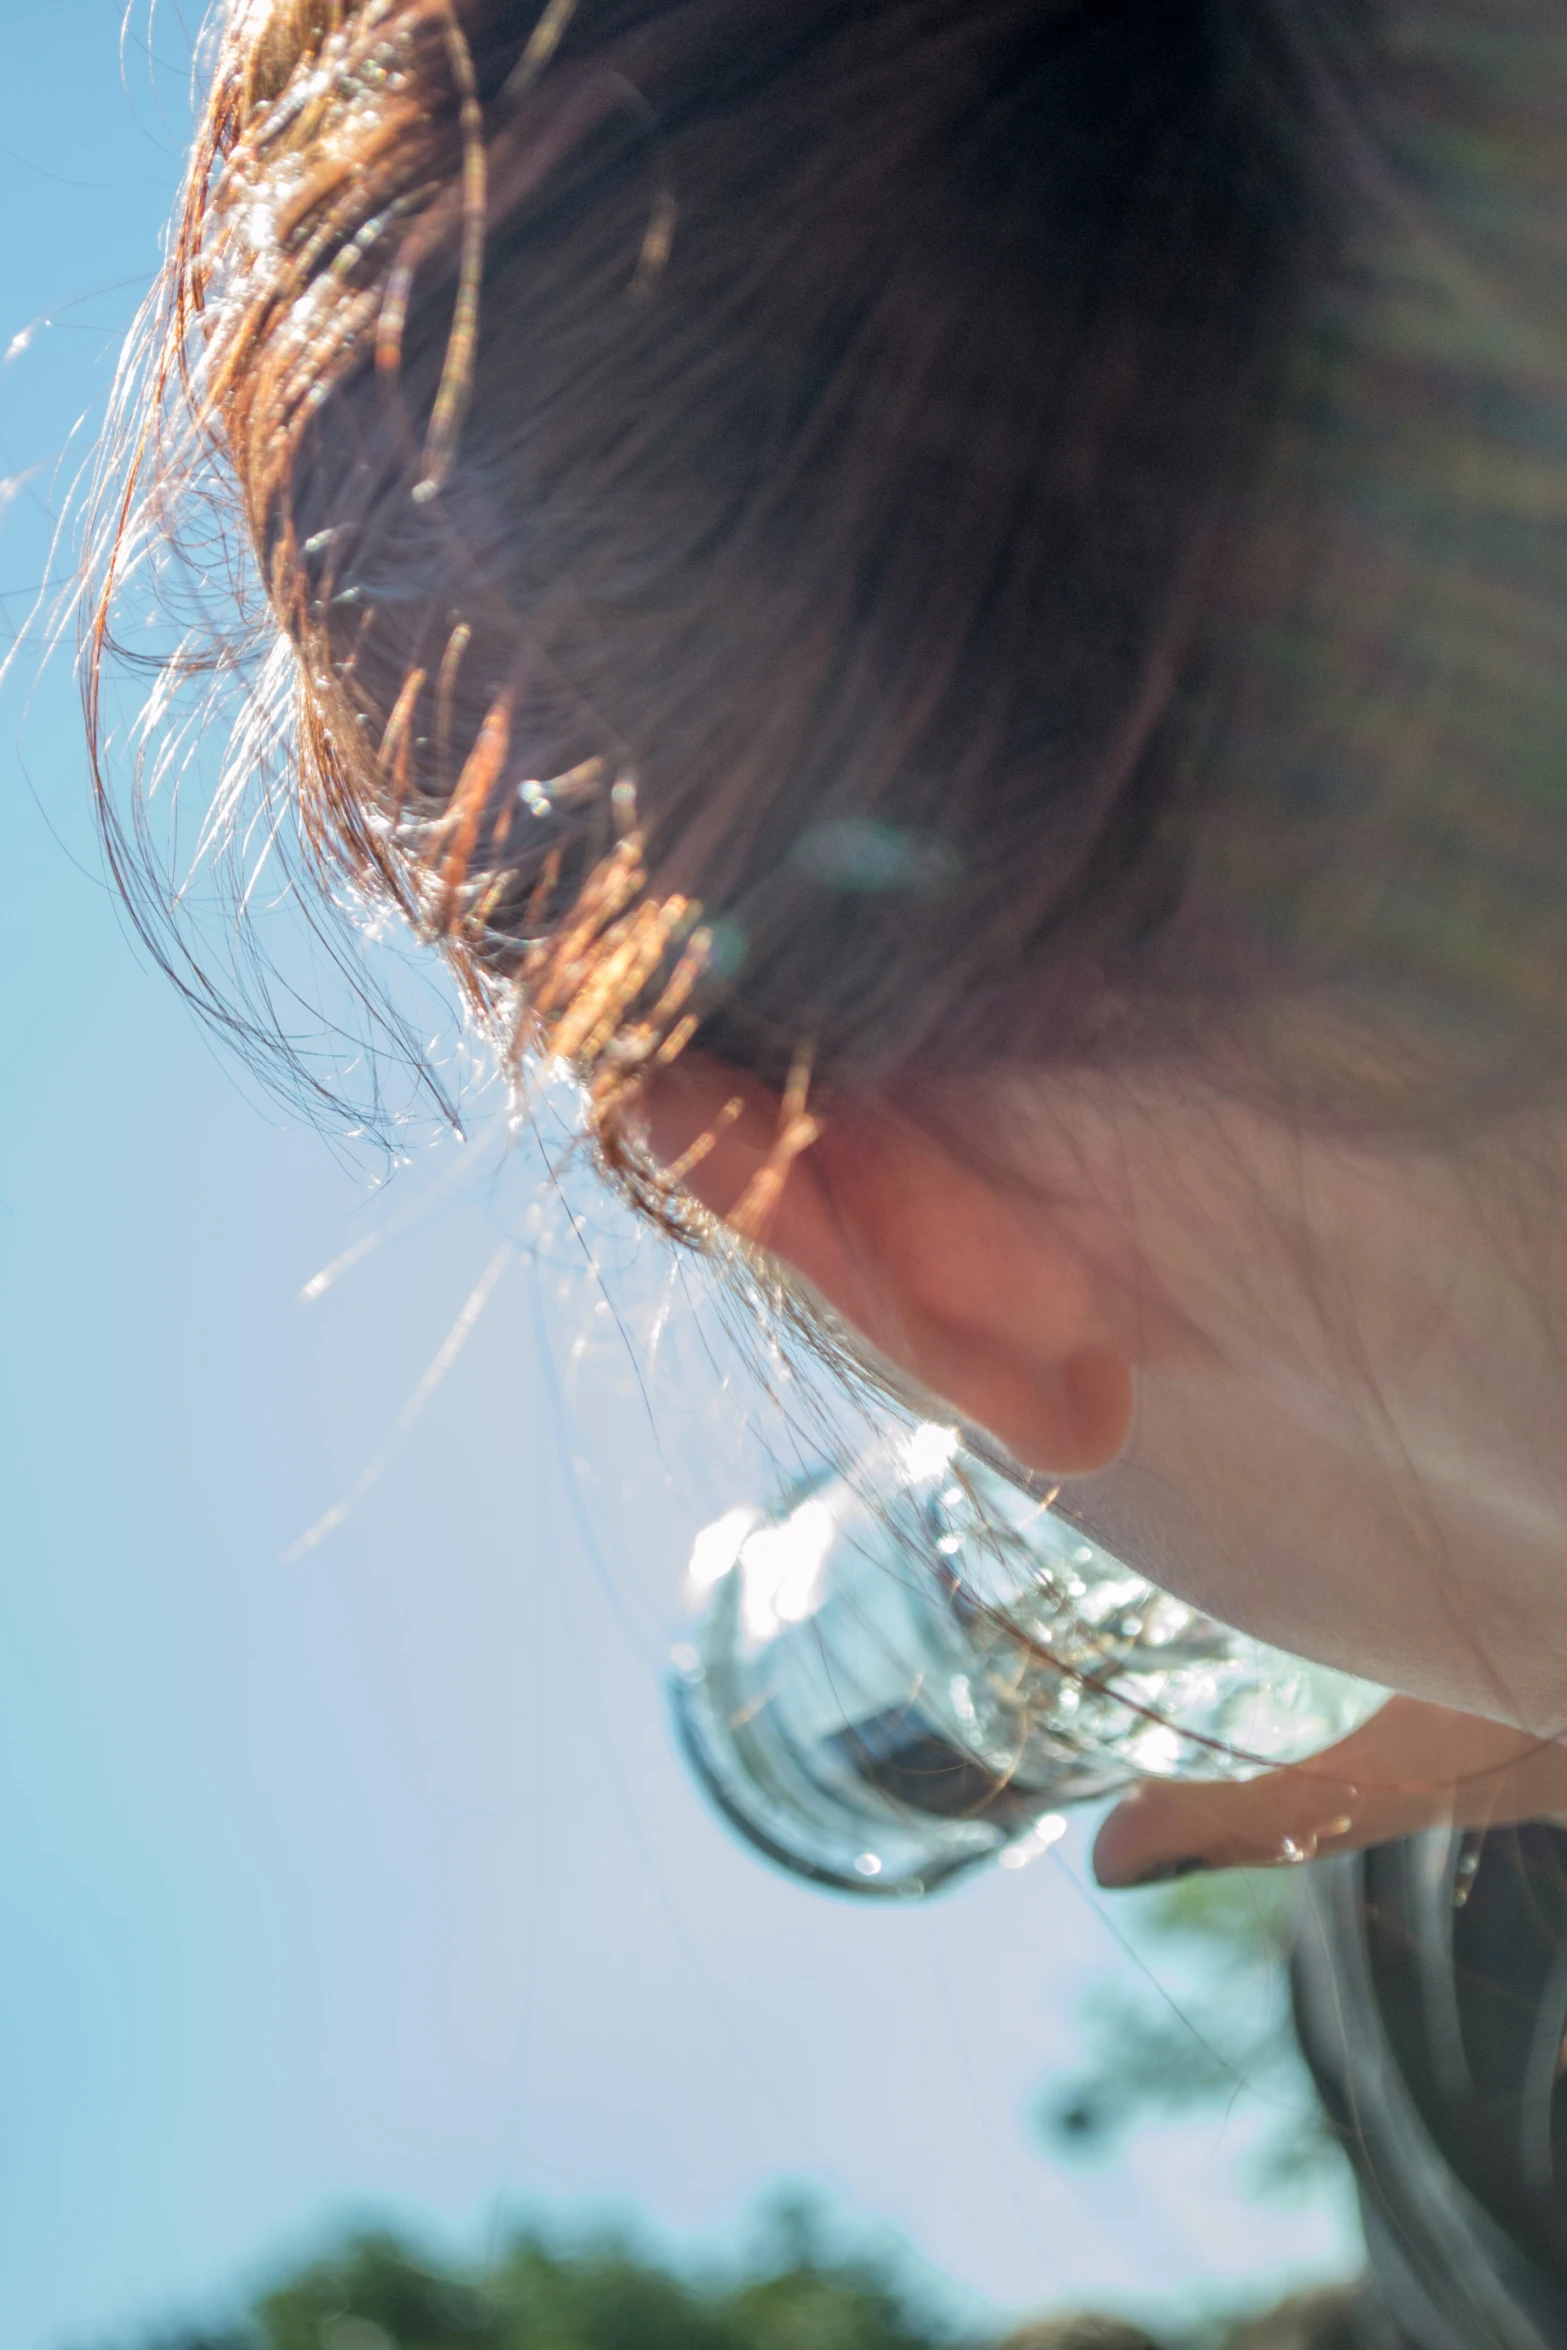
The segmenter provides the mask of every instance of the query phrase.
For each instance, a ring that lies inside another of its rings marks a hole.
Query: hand
[[[1241,1783],[1146,1782],[1117,1805],[1102,1825],[1094,1850],[1094,1871],[1101,1886],[1119,1888],[1155,1882],[1201,1869],[1290,1864],[1393,1839],[1435,1824],[1482,1828],[1532,1819],[1567,1820],[1567,1746],[1486,1719],[1397,1696],[1355,1733],[1312,1760]]]

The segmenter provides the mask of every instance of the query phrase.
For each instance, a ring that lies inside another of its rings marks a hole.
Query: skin
[[[990,1149],[946,1149],[882,1102],[835,1109],[796,1160],[760,1238],[904,1376],[1054,1479],[1071,1516],[1165,1587],[1279,1646],[1358,1672],[1402,1693],[1350,1740],[1310,1763],[1238,1786],[1148,1785],[1109,1815],[1095,1855],[1101,1883],[1128,1885],[1194,1866],[1261,1865],[1379,1841],[1440,1819],[1467,1825],[1567,1814],[1567,1450],[1567,1251],[1557,1237],[1567,1126],[1520,1122],[1460,1151],[1376,1148],[1297,1130],[1171,1079],[1118,1084],[1022,1076],[945,1107],[951,1131],[997,1137]],[[669,1161],[738,1093],[746,1107],[688,1179],[702,1201],[722,1216],[773,1151],[780,1107],[762,1088],[692,1054],[662,1078],[646,1109],[650,1146]]]

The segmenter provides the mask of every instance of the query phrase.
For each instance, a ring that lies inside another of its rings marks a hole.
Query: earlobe
[[[996,1438],[1027,1468],[1061,1478],[1090,1475],[1116,1459],[1129,1439],[1134,1403],[1134,1366],[1103,1307],[1099,1286],[1046,1204],[1005,1194],[896,1119],[870,1108],[834,1112],[814,1145],[797,1156],[773,1205],[765,1242],[897,1368]],[[722,1216],[748,1191],[774,1143],[780,1105],[765,1088],[692,1055],[662,1079],[648,1106],[649,1138],[659,1158],[672,1162],[739,1097],[744,1105],[686,1179],[698,1198]]]
[[[1133,1367],[1128,1354],[1113,1344],[1103,1342],[1084,1345],[1066,1358],[1053,1387],[1029,1400],[1021,1398],[1015,1435],[995,1430],[1024,1467],[1059,1478],[1087,1476],[1109,1467],[1123,1452],[1131,1435],[1135,1398]]]

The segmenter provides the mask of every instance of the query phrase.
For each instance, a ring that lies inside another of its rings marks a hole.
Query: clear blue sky
[[[768,1876],[704,1816],[671,1754],[658,1687],[685,1540],[734,1475],[742,1403],[678,1331],[655,1381],[656,1440],[625,1350],[561,1230],[534,1263],[535,1162],[434,1150],[384,1191],[257,1099],[133,955],[96,869],[71,676],[23,649],[0,702],[0,977],[8,1010],[0,1163],[4,1520],[0,1583],[0,2350],[64,2350],[211,2305],[350,2210],[394,2212],[471,2245],[504,2207],[634,2211],[681,2240],[724,2241],[770,2181],[814,2179],[856,2219],[890,2227],[964,2291],[1010,2307],[1097,2296],[1125,2303],[1352,2260],[1341,2214],[1255,2210],[1232,2187],[1238,2128],[1154,2134],[1109,2172],[1063,2173],[1030,2143],[1027,2110],[1051,2067],[1071,2060],[1079,1994],[1128,1962],[1080,1877],[1082,1849],[913,1915],[855,1911]],[[61,0],[10,12],[0,86],[0,350],[34,326],[0,370],[0,582],[19,626],[66,492],[72,424],[100,398],[118,338],[152,267],[184,140],[182,32],[162,15],[163,75],[120,32],[118,0]],[[282,1554],[371,1464],[485,1269],[496,1281],[469,1345],[341,1530],[289,1566]],[[372,1232],[386,1239],[312,1306],[299,1293],[315,1270]],[[634,1326],[658,1291],[646,1257],[610,1281]]]

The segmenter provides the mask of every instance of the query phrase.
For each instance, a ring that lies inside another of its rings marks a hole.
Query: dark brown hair
[[[1560,987],[1562,641],[1558,344],[1532,322],[1563,237],[1555,146],[1567,76],[1549,9],[1488,0],[549,0],[247,0],[228,16],[162,300],[132,379],[139,426],[99,537],[197,496],[204,525],[235,504],[286,654],[285,788],[316,880],[342,876],[442,944],[470,1000],[507,1042],[542,984],[558,1012],[610,938],[620,964],[569,1038],[590,1061],[618,1030],[676,1050],[698,1015],[713,1052],[778,1084],[807,1044],[823,1096],[1012,1063],[1194,1052],[1277,1066],[1308,998],[1483,1076],[1550,1039]],[[240,1033],[279,1043],[171,942],[172,891],[109,796],[110,853],[160,954]],[[91,716],[127,570],[124,543],[99,580]]]

